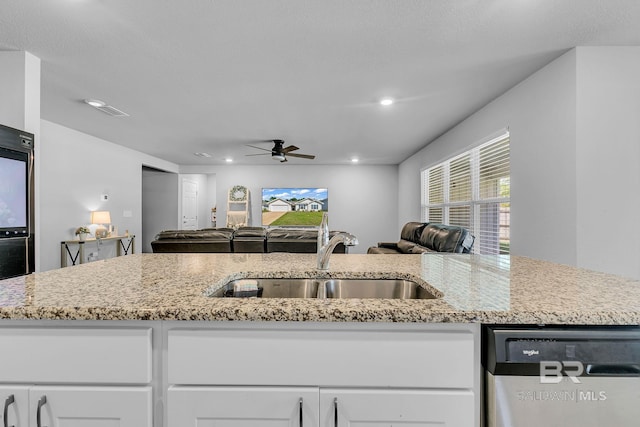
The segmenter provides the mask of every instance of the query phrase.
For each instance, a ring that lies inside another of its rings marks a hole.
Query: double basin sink
[[[417,283],[409,280],[401,279],[287,279],[260,278],[249,280],[257,282],[259,293],[242,293],[234,294],[234,287],[240,280],[232,281],[216,291],[210,296],[217,297],[255,296],[263,298],[320,298],[341,299],[350,298],[373,299],[433,299],[438,297]]]

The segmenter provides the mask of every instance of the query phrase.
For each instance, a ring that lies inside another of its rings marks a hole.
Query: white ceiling
[[[640,0],[155,0],[1,0],[0,5],[0,50],[27,50],[42,60],[42,118],[183,165],[222,164],[228,155],[241,164],[274,164],[269,155],[246,157],[259,151],[245,146],[258,140],[278,138],[300,147],[300,153],[316,154],[316,161],[289,158],[289,164],[343,164],[356,155],[364,164],[397,164],[484,105],[573,46],[590,45],[640,45]],[[131,115],[114,118],[82,103],[84,98],[98,98]],[[397,104],[383,109],[377,102],[383,95],[397,98]],[[193,152],[210,152],[211,158],[196,158]]]

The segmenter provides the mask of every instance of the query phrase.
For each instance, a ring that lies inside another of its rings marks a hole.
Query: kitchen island
[[[640,283],[634,280],[523,257],[464,255],[377,255],[333,254],[328,273],[315,270],[315,254],[139,254],[55,270],[0,282],[0,318],[14,319],[138,320],[275,321],[407,322],[601,324],[621,325],[640,324]],[[231,280],[250,277],[277,278],[333,277],[342,278],[404,278],[418,282],[442,297],[429,300],[351,300],[211,298],[207,296]]]
[[[0,353],[0,399],[9,402],[7,416],[16,427],[44,416],[44,424],[64,427],[69,419],[87,423],[118,419],[121,426],[177,427],[197,424],[252,421],[274,425],[327,426],[355,421],[391,424],[405,420],[459,426],[480,425],[480,324],[640,325],[640,282],[628,279],[521,257],[461,255],[332,255],[329,272],[316,272],[314,254],[268,254],[138,254],[0,281],[0,342],[12,350]],[[216,298],[210,296],[231,280],[246,278],[386,278],[414,280],[439,298],[415,300]]]

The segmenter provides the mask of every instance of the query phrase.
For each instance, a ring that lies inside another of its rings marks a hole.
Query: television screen
[[[293,188],[262,188],[262,226],[291,226],[305,227],[318,226],[321,224],[323,213],[328,211],[328,192],[327,188],[303,188],[297,187]]]
[[[28,219],[27,204],[28,193],[27,186],[27,161],[18,158],[28,155],[10,150],[1,149],[0,152],[0,228],[7,229],[13,229],[26,228]]]

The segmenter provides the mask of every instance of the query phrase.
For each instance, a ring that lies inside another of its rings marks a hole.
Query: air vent
[[[197,152],[192,154],[196,155],[195,156],[208,158],[213,157],[209,154],[204,152]]]
[[[103,105],[105,106],[94,107],[97,109],[105,113],[115,117],[127,117],[130,115],[112,106],[108,105]]]

